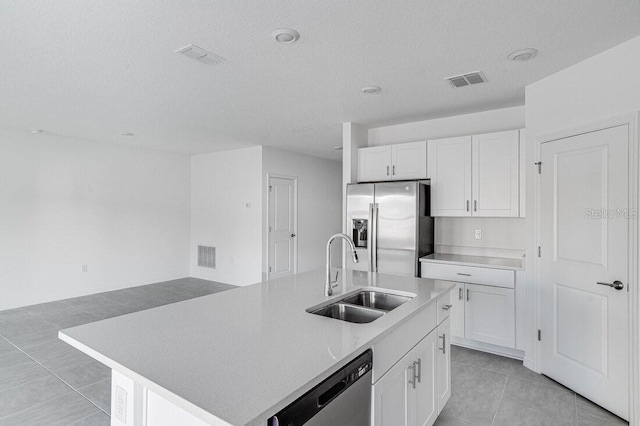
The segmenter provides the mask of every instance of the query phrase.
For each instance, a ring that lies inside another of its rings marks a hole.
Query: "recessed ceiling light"
[[[274,39],[280,43],[285,44],[290,44],[295,42],[300,39],[300,34],[296,31],[292,29],[278,29],[273,31],[271,35]]]
[[[511,53],[507,56],[508,59],[514,61],[526,61],[534,58],[538,54],[538,50],[534,48],[527,48],[521,50],[515,51]]]
[[[377,94],[381,92],[381,88],[377,86],[364,86],[366,87],[362,87],[361,90],[364,94]]]
[[[42,129],[30,129],[30,132],[34,134],[40,134],[44,132],[44,130]]]
[[[130,132],[124,132],[120,134],[122,135],[120,136],[130,137],[135,135],[134,133]]]

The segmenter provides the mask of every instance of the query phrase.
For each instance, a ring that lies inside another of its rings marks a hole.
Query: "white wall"
[[[369,129],[369,146],[375,146],[429,139],[433,139],[465,135],[523,128],[525,124],[525,106],[514,107],[435,119],[412,122]]]
[[[263,189],[263,205],[264,243],[263,272],[267,271],[268,266],[267,249],[267,236],[266,231],[268,227],[267,218],[268,202],[267,195],[268,185],[267,174],[272,173],[290,176],[298,178],[298,228],[297,236],[298,244],[298,273],[325,266],[325,249],[328,238],[333,234],[340,232],[342,224],[342,163],[268,147],[263,147],[263,159],[262,166],[264,182]],[[334,253],[334,265],[338,265],[340,257],[340,244],[335,244]]]
[[[527,162],[527,245],[527,266],[530,291],[534,292],[538,277],[534,275],[536,240],[536,192],[535,183],[536,169],[532,163],[538,159],[539,147],[539,139],[545,134],[587,124],[614,116],[640,110],[640,81],[637,76],[640,65],[640,36],[633,39],[528,86],[526,92],[527,154],[530,161]],[[535,306],[532,302],[528,307],[529,325],[533,335]],[[534,293],[526,299],[533,301]]]
[[[44,133],[37,135],[22,131],[0,128],[0,310],[21,306],[187,276],[189,272],[188,237],[189,229],[189,184],[190,165],[188,156],[65,138]],[[82,273],[83,264],[88,265],[88,272]]]
[[[262,257],[262,146],[198,155],[191,157],[191,276],[236,285],[248,285],[261,281]],[[197,245],[216,246],[217,269],[197,267]]]
[[[368,146],[374,146],[413,141],[483,133],[522,128],[525,128],[525,106],[521,106],[481,112],[368,129]],[[525,235],[526,225],[524,220],[519,218],[437,218],[435,225],[435,242],[437,246],[452,246],[483,249],[523,250],[526,243]],[[480,240],[476,240],[474,236],[476,229],[481,229],[484,237]]]

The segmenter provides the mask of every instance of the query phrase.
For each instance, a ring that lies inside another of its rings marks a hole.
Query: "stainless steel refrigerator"
[[[351,184],[347,186],[347,234],[353,237],[360,262],[355,264],[347,260],[346,267],[351,269],[409,276],[419,276],[419,258],[434,252],[434,223],[430,213],[430,186],[424,182],[408,181],[406,182],[389,182],[369,184]]]

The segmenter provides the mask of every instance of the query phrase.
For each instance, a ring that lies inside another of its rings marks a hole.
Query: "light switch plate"
[[[482,230],[475,230],[475,239],[480,240],[482,239]]]

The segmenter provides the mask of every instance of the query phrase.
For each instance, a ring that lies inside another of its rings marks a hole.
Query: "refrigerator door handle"
[[[368,270],[373,272],[373,240],[372,238],[374,234],[373,227],[373,220],[374,214],[373,212],[374,208],[374,204],[370,202],[369,206],[368,219],[367,239],[368,251],[367,249],[369,265]]]
[[[370,260],[371,272],[377,272],[377,233],[378,211],[378,206],[376,202],[371,205],[371,228],[370,251]]]

